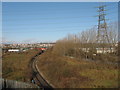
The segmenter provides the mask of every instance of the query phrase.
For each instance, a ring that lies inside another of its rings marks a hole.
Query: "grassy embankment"
[[[31,76],[31,71],[29,67],[28,66],[30,61],[32,57],[38,53],[38,50],[32,49],[34,50],[29,50],[25,52],[13,53],[5,53],[7,54],[3,56],[2,61],[2,70],[3,74],[2,77],[6,79],[12,80],[23,81],[27,81],[25,82],[29,81],[29,80]]]
[[[92,62],[83,60],[84,59],[71,58],[66,56],[62,56],[59,54],[58,54],[53,50],[49,50],[42,55],[38,57],[38,66],[40,70],[48,80],[51,83],[56,87],[61,88],[91,88],[106,87],[108,88],[113,87],[117,87],[118,85],[118,67],[116,65],[112,65],[103,63]],[[59,52],[61,51],[59,50],[58,50]]]

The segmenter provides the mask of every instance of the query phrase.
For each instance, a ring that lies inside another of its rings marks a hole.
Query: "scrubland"
[[[13,80],[22,81],[29,82],[31,75],[31,70],[29,66],[31,58],[38,53],[38,50],[32,49],[34,50],[29,50],[25,52],[11,52],[11,53],[9,52],[4,55],[2,59],[2,77],[6,79]]]
[[[37,64],[39,68],[39,69],[50,83],[54,85],[55,87],[60,88],[113,88],[118,87],[118,64],[116,63],[118,60],[118,55],[115,53],[98,54],[95,56],[94,57],[93,52],[87,53],[77,49],[74,49],[74,43],[58,42],[54,47],[48,50],[37,58],[38,62]],[[87,55],[87,59],[86,57]]]

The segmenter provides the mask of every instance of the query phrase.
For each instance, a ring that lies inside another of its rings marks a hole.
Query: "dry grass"
[[[12,80],[25,81],[29,81],[29,78],[31,75],[30,76],[31,72],[30,74],[31,71],[28,66],[31,59],[35,54],[37,54],[38,51],[36,50],[29,50],[29,51],[18,53],[8,53],[4,56],[3,56],[2,60],[2,64],[3,70],[2,68],[3,74],[3,78],[9,79]]]
[[[111,65],[103,63],[90,62],[88,61],[80,60],[73,58],[71,58],[64,56],[59,55],[49,50],[42,55],[38,57],[38,66],[40,70],[45,76],[55,87],[62,88],[89,88],[104,87],[109,88],[113,87],[117,87],[118,85],[118,67],[115,65]]]

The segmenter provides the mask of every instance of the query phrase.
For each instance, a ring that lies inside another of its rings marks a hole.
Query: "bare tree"
[[[108,27],[108,32],[109,40],[112,45],[112,46],[116,46],[115,45],[118,41],[118,23],[116,22],[112,22],[114,23],[110,23]]]

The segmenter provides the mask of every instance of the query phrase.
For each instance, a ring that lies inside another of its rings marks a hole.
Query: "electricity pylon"
[[[97,39],[97,43],[109,43],[109,40],[107,30],[107,25],[105,16],[106,16],[105,12],[106,10],[105,9],[106,5],[103,5],[98,7],[97,6],[99,14],[98,17],[98,26]]]

